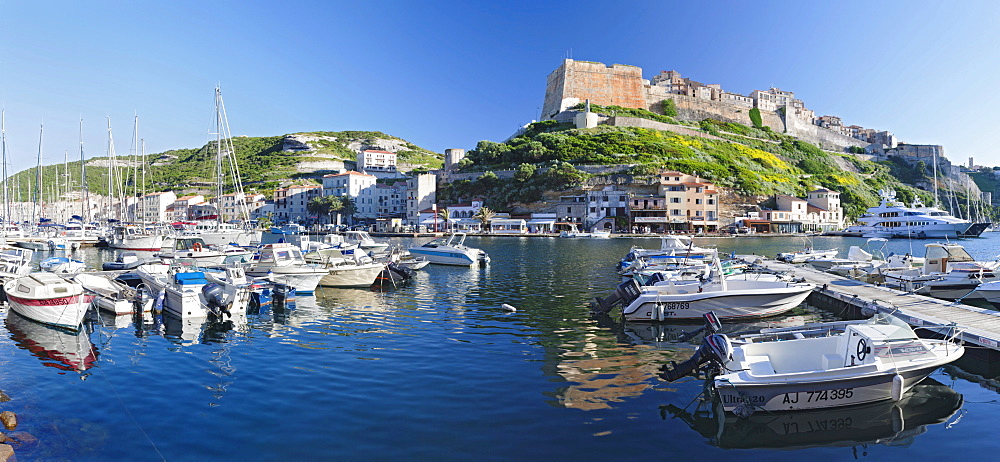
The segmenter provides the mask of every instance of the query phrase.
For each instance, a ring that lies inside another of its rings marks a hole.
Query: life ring
[[[203,249],[203,247],[201,243],[199,242],[197,242],[192,245],[192,250],[195,251],[202,251]]]

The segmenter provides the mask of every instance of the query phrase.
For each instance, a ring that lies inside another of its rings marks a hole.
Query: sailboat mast
[[[32,217],[36,224],[39,222],[40,215],[41,211],[40,206],[42,189],[41,188],[41,181],[42,177],[41,166],[43,143],[43,138],[44,126],[40,125],[39,145],[37,158],[36,173],[35,203],[33,210]]]
[[[144,139],[140,139],[139,143],[140,145],[141,159],[140,161],[142,166],[141,169],[141,187],[140,195],[142,202],[142,214],[144,222],[147,215],[146,208],[146,202],[145,197],[147,193],[145,188],[146,184],[146,165],[145,158],[146,160],[145,150]]]
[[[81,218],[84,223],[89,222],[88,211],[89,213],[89,188],[87,184],[84,151],[84,144],[82,136],[83,119],[81,118],[80,122],[79,135],[80,152],[81,186],[82,195],[81,206]]]
[[[223,117],[221,93],[221,89],[218,85],[215,90],[216,120],[216,133],[217,137],[216,142],[217,153],[216,160],[216,173],[217,183],[216,206],[217,210],[216,219],[217,226],[221,229],[222,216],[223,186],[224,178],[222,157],[223,155],[222,147]]]
[[[12,219],[11,214],[11,205],[8,192],[9,188],[9,180],[7,168],[7,147],[5,133],[5,110],[0,110],[0,145],[2,145],[2,156],[3,194],[3,198],[5,206],[4,221],[9,223]]]

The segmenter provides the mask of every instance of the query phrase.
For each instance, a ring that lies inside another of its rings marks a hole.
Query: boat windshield
[[[889,327],[889,329],[880,329],[885,333],[886,341],[905,340],[910,340],[918,338],[912,328],[906,323],[893,315],[885,313],[876,313],[868,322],[869,325]]]

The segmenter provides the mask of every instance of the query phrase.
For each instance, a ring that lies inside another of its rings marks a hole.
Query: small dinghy
[[[939,367],[959,359],[965,348],[955,340],[960,332],[955,326],[936,326],[949,332],[944,340],[922,339],[905,323],[891,315],[880,313],[868,320],[810,324],[800,327],[763,330],[759,333],[730,338],[721,334],[708,335],[693,356],[685,362],[665,365],[660,377],[671,382],[699,370],[706,372],[711,390],[718,396],[725,411],[744,417],[757,410],[786,411],[828,408],[877,402],[886,400],[899,401],[905,393]],[[712,314],[706,327],[709,332],[717,332],[721,326]]]
[[[130,270],[135,269],[146,263],[147,259],[140,259],[135,252],[128,251],[119,253],[115,262],[106,262],[102,263],[102,271],[109,271]]]

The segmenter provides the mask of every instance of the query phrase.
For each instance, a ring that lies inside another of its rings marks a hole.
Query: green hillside
[[[294,183],[318,183],[320,177],[328,171],[300,172],[300,165],[306,163],[346,161],[352,167],[358,151],[351,146],[376,149],[385,143],[397,147],[398,161],[412,168],[440,168],[443,164],[443,155],[421,148],[401,139],[379,132],[345,131],[341,132],[304,132],[296,134],[319,139],[308,142],[309,150],[283,151],[284,136],[262,137],[234,137],[232,141],[246,192],[259,192],[270,196],[274,189]],[[121,183],[129,194],[138,191],[154,192],[170,190],[179,193],[195,193],[215,195],[216,152],[214,142],[197,149],[178,149],[147,155],[141,163],[138,157],[116,156]],[[42,167],[42,198],[46,201],[54,200],[57,190],[61,196],[65,192],[68,179],[69,191],[80,191],[80,160],[65,165],[61,164]],[[95,157],[87,160],[86,176],[89,190],[92,194],[105,195],[108,189],[107,157]],[[33,201],[36,180],[36,168],[29,168],[12,176],[9,183],[14,201]],[[140,171],[145,163],[145,183]]]
[[[490,207],[503,210],[515,202],[539,200],[544,189],[559,185],[570,187],[586,178],[583,172],[572,173],[578,165],[629,165],[626,171],[637,179],[647,179],[662,170],[674,170],[696,174],[749,199],[776,194],[788,194],[803,197],[808,190],[821,186],[839,191],[848,217],[856,217],[878,202],[877,192],[880,188],[893,187],[901,199],[908,202],[917,194],[926,202],[932,202],[932,195],[898,181],[900,176],[917,177],[910,166],[862,161],[852,155],[824,151],[809,143],[773,131],[707,119],[695,126],[710,137],[685,136],[674,132],[631,127],[600,126],[590,129],[579,129],[552,121],[533,123],[523,134],[503,143],[481,141],[462,163],[462,171],[469,172],[517,169],[518,173],[512,180],[501,180],[490,174],[478,180],[456,183],[449,195],[456,198],[475,196],[486,197]],[[562,180],[552,179],[552,171],[541,175],[539,167],[553,167]],[[651,119],[658,120],[665,116],[649,113]],[[633,109],[634,116],[649,112]]]

